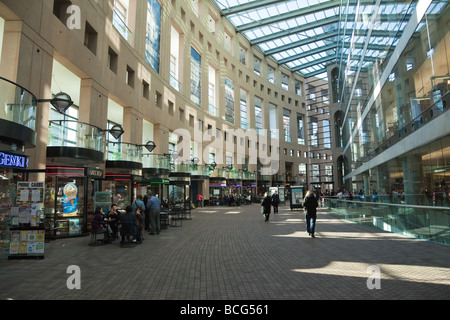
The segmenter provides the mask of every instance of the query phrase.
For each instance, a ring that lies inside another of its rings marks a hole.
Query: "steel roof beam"
[[[282,31],[273,33],[274,34],[267,35],[251,40],[251,44],[257,44],[273,40],[294,34],[310,30],[328,25],[339,22],[340,21],[339,17],[333,17],[331,18],[324,19],[303,25]]]
[[[314,37],[310,37],[306,39],[294,42],[281,46],[271,49],[265,51],[264,53],[267,55],[271,55],[292,49],[306,44],[313,43],[318,41],[327,39],[338,35],[338,31],[333,31],[335,32],[325,33]]]
[[[314,66],[331,61],[335,60],[337,58],[334,56],[328,56],[323,58],[314,60],[308,63],[303,64],[299,66],[290,69],[294,72]]]
[[[237,14],[246,11],[254,10],[260,8],[260,7],[269,6],[273,4],[278,4],[284,2],[291,1],[289,0],[255,0],[257,1],[252,1],[247,3],[231,7],[226,9],[222,9],[221,12],[222,16],[226,16],[234,14]]]
[[[339,7],[341,2],[340,0],[335,0],[319,4],[296,10],[291,11],[260,20],[238,26],[236,26],[236,32],[242,32],[263,26],[269,24],[277,22],[284,21],[313,13],[325,10],[332,8]]]

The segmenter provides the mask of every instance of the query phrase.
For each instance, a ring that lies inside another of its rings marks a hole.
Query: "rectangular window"
[[[160,53],[161,15],[161,6],[157,0],[147,0],[147,19],[146,32],[145,55],[145,59],[149,66],[159,74]]]
[[[284,141],[287,142],[291,142],[290,125],[290,110],[284,109],[283,110],[283,121],[284,137]]]
[[[216,105],[216,70],[210,66],[209,67],[209,75],[208,79],[209,83],[208,84],[208,97],[209,113],[214,116],[218,117],[218,113]]]
[[[302,144],[303,145],[305,144],[304,125],[304,118],[302,114],[297,113],[297,122],[298,128],[297,126],[298,138],[298,144]]]
[[[201,57],[199,53],[193,48],[191,46],[191,101],[196,104],[196,105],[201,106]]]
[[[279,136],[277,130],[278,129],[277,122],[276,106],[274,104],[270,103],[269,104],[269,118],[270,134],[271,138],[278,139],[279,139]]]
[[[330,121],[328,120],[323,120],[323,129],[322,127],[323,132],[324,148],[329,148],[330,150],[332,146],[331,143],[331,132]]]
[[[171,25],[171,35],[170,58],[170,63],[169,67],[170,77],[169,81],[171,86],[180,93],[181,87],[179,76],[179,68],[180,68],[179,64],[180,58],[179,60],[180,50],[180,35],[176,29]]]
[[[297,95],[302,96],[302,82],[298,81],[300,80],[295,80],[295,91]]]
[[[227,78],[225,78],[225,120],[230,123],[234,124],[234,85],[232,81]]]
[[[282,82],[281,83],[281,87],[285,90],[289,90],[289,78],[286,74],[282,74],[281,77]]]
[[[255,57],[254,60],[254,73],[258,75],[261,75],[260,66],[261,68],[261,60]]]
[[[275,83],[275,79],[274,70],[272,67],[268,66],[268,81],[272,83]]]
[[[315,117],[311,117],[311,129],[310,136],[311,146],[318,147],[319,147],[318,134],[318,119]]]
[[[312,170],[312,182],[319,183],[321,179],[320,178],[320,165],[316,164],[314,164],[311,166]]]
[[[246,91],[241,89],[240,94],[240,103],[241,123],[241,128],[245,130],[247,130],[249,126],[248,123],[248,114],[247,97],[247,93]]]
[[[263,126],[264,122],[263,121],[262,106],[262,102],[260,98],[256,97],[255,98],[255,128],[257,133],[260,134],[264,134],[263,130]]]

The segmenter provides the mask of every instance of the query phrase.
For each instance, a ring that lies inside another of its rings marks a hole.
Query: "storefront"
[[[89,217],[94,213],[95,209],[96,194],[102,190],[103,171],[95,168],[71,167],[47,167],[46,171],[45,188],[45,197],[44,202],[46,235],[51,238],[58,238],[79,236],[86,235],[90,228],[88,222]],[[104,208],[106,212],[110,208]]]
[[[108,159],[105,166],[105,178],[103,186],[103,191],[112,193],[112,202],[117,205],[118,209],[125,210],[126,206],[130,205],[138,194],[139,186],[143,178],[142,173],[143,166],[142,161],[141,147],[137,145],[128,143],[118,143],[108,142]]]
[[[43,216],[41,208],[42,204],[42,188],[32,193],[27,189],[22,192],[18,184],[28,179],[29,159],[25,153],[27,149],[32,149],[36,147],[36,134],[35,129],[37,101],[36,97],[28,90],[7,79],[0,77],[0,118],[0,259],[6,259],[13,255],[17,257],[43,257],[43,239],[39,244],[41,253],[36,254],[36,245],[32,235],[36,235],[38,230],[43,228],[42,220]],[[29,239],[24,237],[30,235]]]
[[[191,182],[190,163],[171,163],[171,170],[169,174],[169,179],[168,200],[170,209],[179,211],[190,212],[191,208],[191,194],[190,190],[191,186]]]
[[[142,158],[143,162],[143,168],[142,172],[143,178],[139,185],[139,187],[137,195],[144,195],[150,192],[154,195],[158,195],[159,199],[163,202],[168,199],[169,193],[169,186],[170,182],[169,177],[169,161],[170,157],[167,155],[162,155],[144,154]]]

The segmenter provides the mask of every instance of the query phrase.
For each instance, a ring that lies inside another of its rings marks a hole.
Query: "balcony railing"
[[[47,147],[69,147],[89,149],[104,153],[105,143],[105,136],[101,129],[95,126],[85,123],[73,120],[51,120],[49,123],[47,141]]]
[[[333,214],[341,218],[355,222],[364,225],[381,229],[390,232],[450,245],[450,208],[442,207],[397,204],[376,202],[354,201],[324,197],[324,205],[329,208]]]
[[[129,143],[118,142],[114,142],[108,141],[107,148],[107,161],[126,161],[131,162],[142,163],[143,159],[142,154],[142,148],[141,146]]]
[[[151,154],[143,154],[142,159],[143,168],[160,169],[169,170],[170,168],[170,157],[165,155]]]
[[[115,11],[113,11],[113,21],[112,21],[114,26],[121,35],[129,42],[131,41],[131,36],[132,32],[131,31],[128,27],[127,25],[122,19],[119,14]]]
[[[0,107],[0,119],[4,119],[29,128],[34,131],[35,130],[36,116],[37,99],[31,92],[24,88],[7,79],[0,77]]]

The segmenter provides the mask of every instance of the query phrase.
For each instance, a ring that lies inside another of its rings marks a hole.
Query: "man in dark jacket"
[[[315,238],[315,228],[317,213],[318,202],[313,192],[309,191],[308,191],[306,196],[304,200],[303,206],[307,213],[306,216],[307,233],[313,238]]]
[[[274,194],[272,196],[272,203],[274,210],[274,214],[278,214],[278,206],[280,202],[280,199],[278,193],[277,195],[277,191],[274,191]]]
[[[264,198],[261,204],[261,205],[263,208],[263,212],[265,219],[265,220],[263,221],[268,222],[270,214],[271,208],[271,202],[272,204],[271,198],[268,194],[267,191],[264,195]]]

